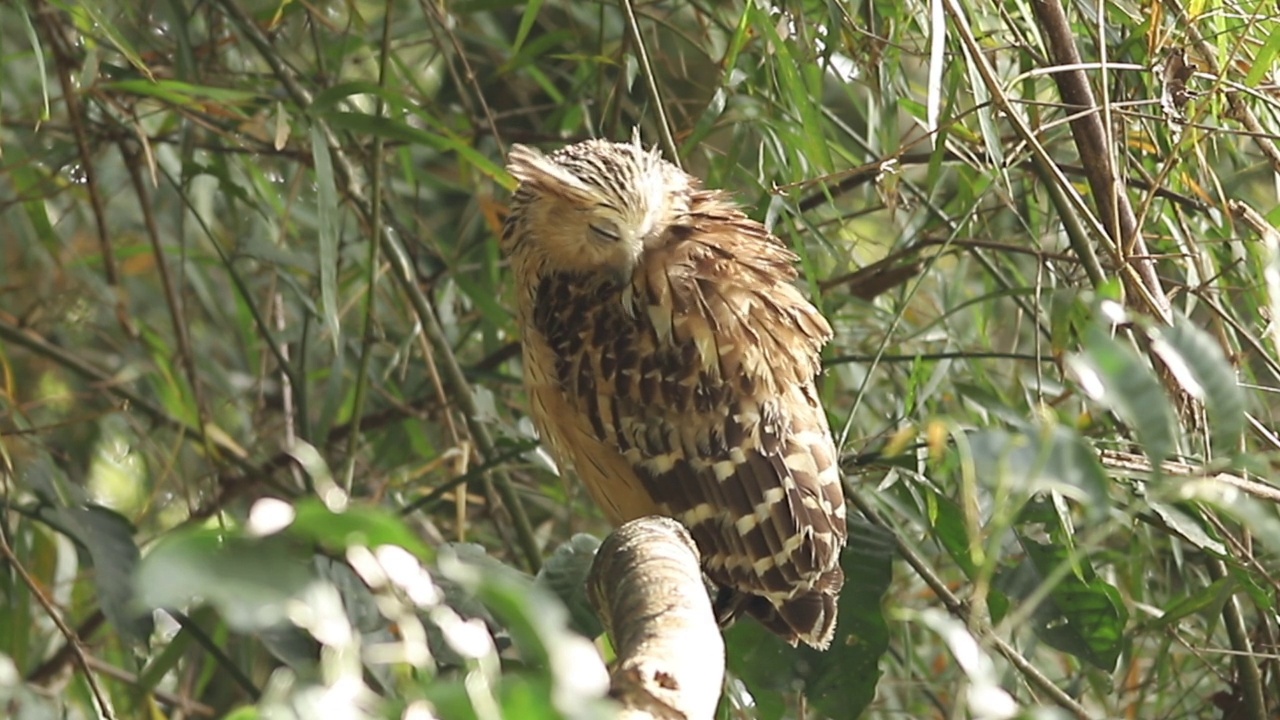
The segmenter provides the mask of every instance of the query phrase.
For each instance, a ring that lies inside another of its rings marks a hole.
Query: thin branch
[[[968,604],[958,598],[935,572],[926,560],[878,512],[857,487],[845,482],[845,495],[857,509],[872,523],[885,529],[890,533],[899,554],[938,597],[949,612],[979,633],[982,641],[989,644],[1024,676],[1029,683],[1051,698],[1053,702],[1082,720],[1090,720],[1092,717],[1085,708],[1070,696],[1002,638],[992,633],[988,626],[974,622],[975,617]]]
[[[645,79],[650,96],[650,105],[656,115],[659,133],[669,160],[678,167],[682,167],[678,149],[666,111],[665,106],[638,22],[632,0],[621,0],[621,5],[626,17],[629,34],[635,50],[641,73]]]
[[[106,218],[105,206],[97,178],[97,173],[86,125],[85,113],[71,75],[74,65],[60,28],[54,18],[60,11],[45,1],[32,0],[33,11],[41,20],[45,35],[55,59],[57,73],[79,157],[81,173],[92,213],[99,246],[101,250],[106,283],[113,291],[120,292],[117,265]],[[115,296],[117,319],[129,337],[138,337],[124,309],[123,296]]]
[[[360,425],[363,414],[368,383],[368,370],[374,342],[373,329],[376,284],[379,262],[379,242],[370,241],[366,264],[364,311],[361,318],[360,349],[352,401],[353,413],[351,423],[352,431],[348,437],[346,470],[343,475],[343,486],[349,494],[352,490],[357,462],[360,437]],[[375,136],[370,162],[370,194],[373,199],[369,230],[376,237],[382,234],[382,220],[383,136]],[[378,87],[386,88],[387,64],[390,53],[391,1],[387,0],[384,6],[382,34],[378,73]],[[381,118],[384,112],[383,96],[378,95],[374,107],[374,116]]]
[[[390,223],[385,223],[379,230],[379,241],[394,270],[393,275],[411,304],[425,334],[435,350],[455,402],[461,409],[482,460],[486,460],[496,454],[495,444],[481,418],[474,396],[431,303],[418,285],[414,264],[397,233],[393,231]],[[258,52],[294,102],[302,109],[312,106],[312,95],[298,80],[293,70],[282,60],[256,23],[232,0],[217,0],[217,4],[236,25],[246,39]],[[345,150],[345,145],[320,116],[312,119],[318,125],[334,159],[334,170],[355,210],[366,224],[373,215],[372,202],[366,195],[362,175]],[[486,489],[491,483],[496,489],[512,519],[526,567],[535,572],[541,565],[541,552],[526,513],[509,476],[501,470],[493,470],[485,479]]]
[[[171,707],[179,712],[207,717],[214,717],[218,715],[218,711],[212,707],[186,696],[177,694],[158,688],[149,688],[143,686],[138,676],[97,658],[92,655],[86,655],[85,659],[90,667],[103,675],[135,687],[153,697],[161,703]]]
[[[1085,264],[1091,279],[1096,283],[1104,277],[1097,263],[1089,237],[1095,237],[1108,244],[1113,254],[1119,257],[1119,252],[1110,236],[1066,177],[1007,95],[968,22],[965,12],[956,0],[943,0],[956,34],[996,105],[1027,147],[1063,219],[1072,246]],[[1153,296],[1149,287],[1138,275],[1135,267],[1126,263],[1119,265],[1121,279],[1127,289],[1141,299],[1150,312],[1158,317],[1167,318],[1167,298]]]
[[[131,180],[154,256],[156,270],[160,279],[181,365],[188,381],[196,411],[198,438],[206,451],[212,450],[212,446],[204,425],[208,417],[199,374],[196,369],[188,331],[188,323],[184,316],[184,303],[172,277],[153,211],[153,204],[147,192],[142,173],[143,164],[137,154],[128,147],[126,139],[118,143],[122,159]],[[217,457],[217,453],[210,453],[212,457]]]
[[[1081,63],[1081,58],[1075,44],[1075,36],[1064,9],[1059,0],[1035,0],[1031,6],[1048,41],[1050,58],[1059,65],[1073,68],[1051,75],[1064,102],[1079,114],[1070,122],[1072,134],[1084,165],[1098,213],[1117,253],[1117,264],[1133,263],[1152,303],[1150,310],[1163,321],[1169,322],[1171,309],[1152,262],[1144,257],[1149,254],[1129,198],[1121,185],[1114,157],[1114,146],[1107,127],[1097,112],[1098,106]]]
[[[1266,697],[1263,688],[1263,678],[1254,653],[1238,598],[1233,593],[1222,608],[1224,624],[1232,646],[1237,651],[1233,658],[1237,673],[1236,684],[1243,692],[1246,707],[1252,720],[1267,720],[1272,716],[1268,713]],[[1207,562],[1210,576],[1214,581],[1230,577],[1226,564],[1214,557]]]
[[[1268,160],[1274,172],[1280,173],[1280,150],[1274,141],[1275,133],[1267,130],[1244,101],[1240,93],[1226,93],[1230,110],[1230,116],[1237,120],[1248,130],[1258,149]],[[1171,8],[1178,19],[1179,27],[1184,29],[1194,49],[1197,61],[1202,63],[1216,82],[1226,84],[1225,76],[1217,62],[1219,51],[1203,37],[1196,23],[1190,18],[1178,0],[1163,0],[1163,4]],[[1244,42],[1248,33],[1239,32],[1238,42]],[[1235,58],[1235,53],[1231,53],[1228,57]]]
[[[103,388],[109,393],[127,402],[130,408],[141,412],[154,422],[167,426],[185,436],[198,441],[201,435],[198,428],[170,415],[162,408],[135,392],[109,373],[82,359],[78,354],[55,345],[34,331],[11,324],[0,315],[0,340],[6,340],[53,361],[68,370]],[[218,436],[210,436],[210,443],[233,461],[240,469],[250,471],[254,468],[243,449],[229,439]]]
[[[83,671],[84,676],[101,714],[110,720],[114,718],[113,712],[95,678],[89,663],[87,655],[79,638],[71,627],[62,619],[61,614],[44,592],[40,585],[28,572],[11,548],[6,532],[0,528],[0,555],[3,555],[9,566],[14,569],[28,589],[66,640],[77,663]]]

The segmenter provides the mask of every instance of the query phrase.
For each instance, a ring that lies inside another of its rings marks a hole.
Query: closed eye
[[[590,230],[600,239],[612,242],[616,242],[620,241],[621,237],[619,233],[615,227],[596,224],[590,224]]]

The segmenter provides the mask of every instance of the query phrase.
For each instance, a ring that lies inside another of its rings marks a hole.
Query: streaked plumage
[[[736,595],[732,609],[747,611],[787,640],[825,648],[831,640],[843,575],[837,563],[845,540],[845,513],[833,441],[815,387],[820,351],[832,334],[828,323],[794,286],[796,256],[718,191],[700,189],[698,181],[638,145],[592,140],[563,148],[548,157],[523,145],[512,148],[508,169],[519,181],[502,241],[515,275],[526,385],[536,426],[559,462],[573,466],[604,513],[615,525],[648,514],[670,515],[688,527],[701,552],[707,576]]]

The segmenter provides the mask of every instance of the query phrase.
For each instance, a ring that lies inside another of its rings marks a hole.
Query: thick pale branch
[[[725,660],[724,645],[701,574],[698,551],[687,531],[672,519],[653,516],[631,521],[613,532],[600,547],[588,578],[588,593],[614,642],[618,658],[612,673],[612,694],[626,709],[620,717],[638,720],[642,718],[697,720],[714,716],[723,683]]]

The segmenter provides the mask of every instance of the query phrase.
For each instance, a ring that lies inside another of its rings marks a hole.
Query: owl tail
[[[716,604],[720,610],[721,623],[728,625],[737,615],[749,614],[766,628],[793,646],[801,642],[819,650],[826,650],[833,639],[837,616],[839,591],[843,583],[843,574],[838,567],[824,574],[814,587],[783,600],[775,602],[766,597],[730,591],[722,593]]]

